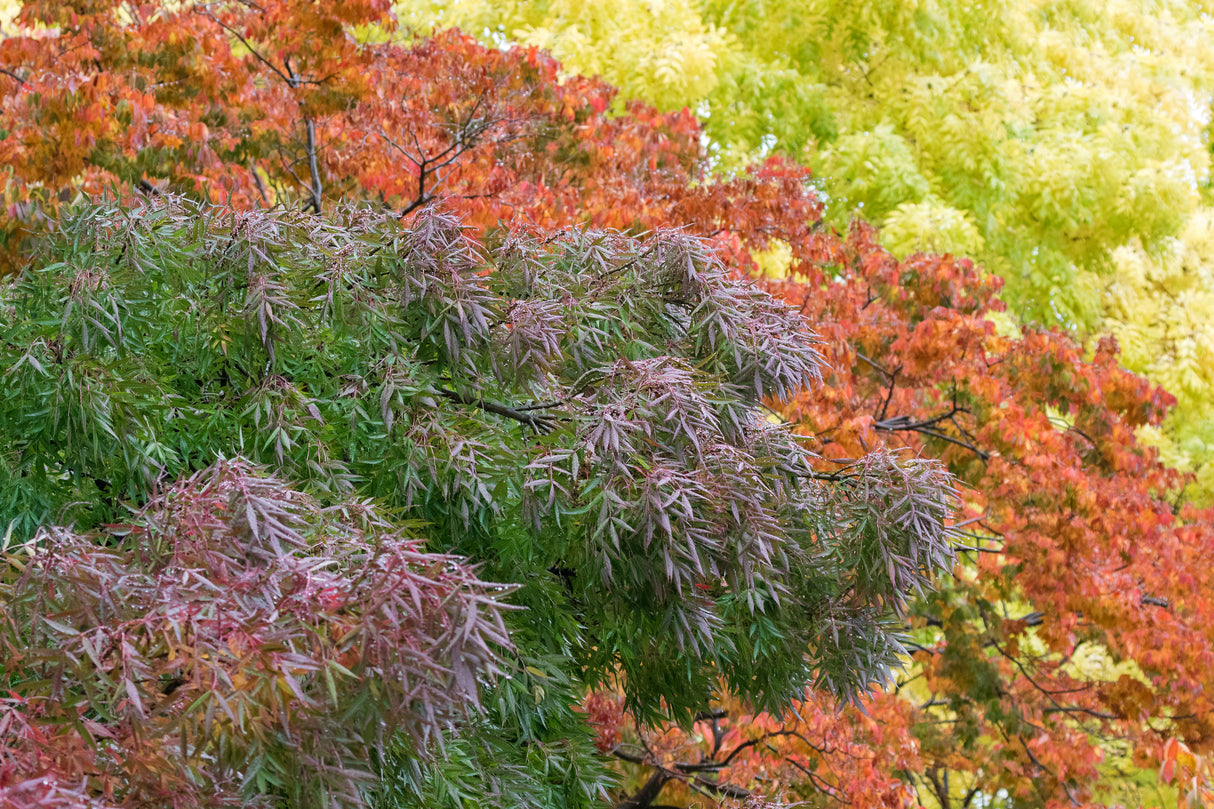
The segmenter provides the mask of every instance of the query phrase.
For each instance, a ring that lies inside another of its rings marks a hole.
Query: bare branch
[[[306,146],[311,183],[311,195],[310,204],[314,213],[320,214],[322,210],[321,196],[322,188],[317,160],[315,124],[313,118],[305,118],[306,138]]]

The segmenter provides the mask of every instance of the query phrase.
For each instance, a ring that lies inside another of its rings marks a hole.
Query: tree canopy
[[[136,210],[88,209],[65,223],[61,235],[5,295],[5,521],[16,537],[39,530],[7,593],[7,667],[26,729],[15,754],[83,707],[56,780],[96,767],[85,789],[132,806],[194,781],[200,806],[228,788],[245,797],[282,792],[296,804],[359,804],[372,763],[415,723],[448,713],[446,691],[472,695],[508,650],[539,690],[527,713],[544,704],[546,681],[567,701],[561,735],[577,734],[568,689],[622,680],[630,711],[649,718],[696,713],[723,678],[729,690],[777,710],[812,683],[852,698],[888,671],[902,651],[890,622],[948,559],[949,476],[932,462],[882,453],[868,455],[847,475],[820,473],[792,433],[762,417],[760,399],[795,395],[820,378],[821,361],[812,334],[794,309],[729,274],[702,242],[678,233],[655,233],[644,241],[593,230],[541,238],[516,232],[487,249],[450,217],[426,211],[405,229],[391,217],[349,209],[327,224],[304,214],[185,208],[155,202]],[[365,498],[426,524],[427,548],[467,557],[489,580],[519,585],[508,601],[526,610],[505,616],[492,586],[459,579],[462,561],[419,553]],[[90,763],[69,758],[89,735],[115,740],[111,761]],[[305,495],[221,459],[238,453],[298,482]],[[162,745],[181,776],[174,784],[140,757],[146,744]],[[150,502],[129,527],[115,528],[125,502]],[[520,765],[521,776],[542,782],[551,757]],[[157,497],[157,483],[199,470],[184,483]],[[49,708],[68,680],[80,699]],[[477,734],[522,733],[519,718]],[[22,685],[24,659],[44,676]],[[593,780],[566,786],[593,795]]]
[[[695,116],[622,101],[607,83],[570,74],[537,49],[484,47],[457,33],[403,40],[386,5],[271,2],[206,6],[28,3],[22,33],[0,42],[11,268],[25,268],[3,291],[3,369],[4,647],[22,655],[6,663],[0,791],[17,805],[307,803],[574,806],[607,799],[634,809],[668,803],[802,800],[863,806],[1192,805],[1209,796],[1210,516],[1175,499],[1186,480],[1137,437],[1162,426],[1174,397],[1123,368],[1115,340],[1088,340],[1006,317],[1000,278],[949,255],[890,255],[870,227],[832,228],[832,204],[806,169],[779,155],[725,174]],[[964,544],[953,577],[916,595],[952,535]],[[907,665],[889,689],[864,692],[868,679],[896,660]],[[401,581],[408,599],[368,600],[368,588]],[[379,671],[403,673],[419,691],[379,689]],[[482,708],[459,711],[472,677]],[[855,696],[858,707],[837,710],[828,690]],[[175,639],[191,625],[202,629],[197,649]],[[187,512],[194,534],[165,527]],[[944,517],[954,483],[959,514]]]

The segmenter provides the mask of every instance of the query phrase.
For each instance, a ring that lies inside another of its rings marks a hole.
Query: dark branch
[[[616,804],[616,809],[648,809],[666,783],[671,780],[672,776],[662,769],[657,769],[645,784],[632,796]]]
[[[807,776],[812,784],[820,791],[837,802],[848,806],[849,802],[840,797],[837,793],[837,788],[832,786],[821,776],[790,757],[784,757],[787,762]]]
[[[901,416],[876,422],[873,426],[879,431],[913,431],[949,442],[969,450],[976,454],[983,460],[989,460],[990,454],[971,443],[930,428],[930,424],[935,423],[934,421],[922,422],[911,422],[906,416]]]
[[[552,417],[523,411],[489,400],[467,396],[459,392],[447,389],[439,389],[438,393],[449,400],[465,405],[476,407],[486,412],[512,419],[530,428],[538,433],[545,433],[551,431],[555,425],[556,420]]]
[[[252,55],[292,87],[298,86],[298,81],[293,75],[289,76],[266,58],[238,31],[224,23],[212,13],[206,4],[196,4],[194,8],[195,12],[208,18],[235,37],[247,48]]]
[[[0,67],[0,73],[9,77],[16,81],[23,86],[27,83],[25,79],[15,72],[5,68]]]

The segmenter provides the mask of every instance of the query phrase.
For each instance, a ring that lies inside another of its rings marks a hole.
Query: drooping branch
[[[837,794],[837,788],[826,781],[823,777],[794,759],[786,756],[785,761],[808,777],[811,783],[823,794],[843,805],[849,805],[849,802],[844,799]]]
[[[666,771],[660,768],[655,771],[641,788],[631,796],[616,804],[616,809],[648,809],[666,784],[674,777]]]
[[[1061,787],[1068,798],[1072,806],[1081,806],[1068,783],[1062,780],[1058,773],[1043,763],[1033,752],[1023,735],[1017,733],[1017,738],[1032,764],[1042,771],[1050,775]]]
[[[713,795],[718,795],[738,800],[745,800],[751,796],[751,791],[731,784],[721,784],[699,773],[711,770],[706,762],[694,765],[686,764],[677,764],[672,768],[667,768],[644,756],[629,753],[617,747],[611,752],[615,757],[633,764],[653,766],[656,770],[637,792],[617,803],[614,809],[653,809],[653,802],[666,784],[677,779],[685,781],[689,787],[698,792]]]

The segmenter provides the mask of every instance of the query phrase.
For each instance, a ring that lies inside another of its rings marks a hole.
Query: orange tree
[[[330,199],[368,199],[400,214],[412,213],[439,195],[471,223],[482,228],[510,222],[557,228],[575,220],[601,227],[630,228],[712,214],[722,195],[760,219],[782,196],[804,205],[800,171],[774,172],[762,182],[741,180],[704,189],[688,185],[703,171],[696,120],[688,113],[663,115],[633,103],[625,116],[606,116],[615,88],[576,76],[558,80],[558,64],[535,51],[490,51],[451,31],[431,40],[401,44],[389,39],[394,26],[385,2],[311,3],[275,0],[265,3],[146,4],[26,2],[17,21],[27,26],[0,42],[0,158],[7,168],[4,231],[12,262],[19,264],[24,235],[44,229],[58,207],[78,196],[118,188],[150,195],[171,191],[247,207],[285,202],[322,210]]]
[[[354,198],[412,218],[438,198],[495,246],[518,223],[556,232],[578,223],[638,232],[672,224],[703,236],[736,271],[784,258],[789,279],[772,283],[824,338],[830,385],[781,409],[816,450],[815,474],[837,483],[863,478],[865,452],[887,446],[938,456],[969,486],[964,521],[971,548],[951,585],[918,601],[907,617],[914,665],[896,692],[873,694],[866,715],[807,700],[793,716],[768,715],[726,688],[694,710],[692,730],[628,725],[613,690],[598,693],[584,708],[601,726],[600,747],[635,766],[618,799],[636,807],[699,790],[715,797],[803,793],[870,806],[915,801],[982,806],[1146,800],[1117,793],[1128,781],[1117,776],[1183,747],[1195,757],[1208,752],[1209,584],[1202,561],[1210,556],[1209,515],[1180,512],[1167,500],[1179,482],[1134,440],[1133,427],[1159,419],[1169,397],[1119,369],[1111,343],[1084,347],[1062,333],[1002,326],[997,279],[984,278],[965,262],[936,255],[892,260],[863,226],[843,238],[819,226],[821,207],[800,167],[773,161],[731,180],[707,177],[694,118],[631,105],[623,115],[607,117],[612,88],[573,76],[560,82],[555,63],[534,51],[488,51],[451,32],[425,42],[397,43],[386,4],[218,3],[187,4],[33,3],[24,6],[25,33],[0,42],[3,92],[0,151],[9,167],[6,243],[17,260],[25,238],[78,193],[125,187],[152,196],[172,191],[255,207],[279,201],[327,212],[336,197]],[[457,746],[427,798],[460,804],[473,751]],[[705,598],[729,597],[716,581],[704,581]],[[307,419],[303,405],[274,412]],[[554,689],[540,678],[537,705]],[[111,493],[111,510],[131,493]]]

